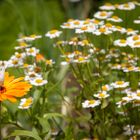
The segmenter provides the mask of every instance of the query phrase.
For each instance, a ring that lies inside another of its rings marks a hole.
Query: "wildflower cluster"
[[[51,39],[54,43],[55,50],[60,52],[57,63],[51,59],[47,59],[41,54],[39,49],[34,45],[36,40],[41,39],[41,35],[22,36],[17,40],[18,44],[15,48],[16,52],[8,61],[0,63],[0,72],[1,70],[0,85],[3,81],[7,84],[6,75],[5,80],[3,80],[5,69],[15,69],[24,75],[24,79],[29,85],[22,89],[22,95],[25,95],[25,91],[29,91],[32,84],[32,88],[29,93],[25,98],[22,98],[20,103],[18,103],[18,108],[28,112],[28,117],[31,121],[31,123],[28,127],[36,131],[35,134],[44,139],[54,138],[63,139],[98,139],[102,140],[107,139],[140,139],[140,125],[139,121],[140,117],[140,67],[140,34],[138,29],[128,26],[127,22],[129,22],[127,13],[133,12],[135,10],[140,7],[140,2],[135,1],[126,3],[116,4],[107,3],[104,5],[99,7],[99,11],[94,14],[92,18],[88,18],[84,20],[74,19],[70,19],[60,26],[61,30],[54,29],[47,32],[43,37]],[[14,96],[21,97],[18,93],[19,87],[26,83],[16,83],[22,79],[15,80],[15,84],[18,84],[16,95],[11,95],[7,94],[8,90],[1,86],[0,93],[0,102],[7,98],[7,99],[12,100]],[[139,17],[130,21],[134,24],[139,24]],[[47,97],[46,93],[49,93],[52,89],[54,93],[57,91],[57,95],[54,94]],[[58,81],[61,71],[63,78],[59,81]],[[8,79],[8,87],[9,89],[11,84]],[[51,75],[53,70],[55,71],[53,76]],[[51,112],[58,112],[53,114],[48,114]],[[26,129],[26,126],[23,125],[23,129]],[[126,17],[122,17],[122,12]],[[58,82],[53,84],[53,80]],[[67,36],[68,31],[71,35]],[[7,97],[3,93],[5,92]]]

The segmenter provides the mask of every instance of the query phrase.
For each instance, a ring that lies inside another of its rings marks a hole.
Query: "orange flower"
[[[36,56],[36,60],[37,62],[42,61],[46,60],[45,59],[43,55],[41,54],[37,54]]]
[[[17,78],[15,80],[14,76],[9,76],[9,75],[6,71],[4,78],[4,80],[3,85],[0,85],[0,102],[6,100],[8,100],[12,102],[16,102],[16,97],[21,97],[27,94],[27,93],[30,89],[32,86],[26,82],[23,81],[24,78],[23,77]]]

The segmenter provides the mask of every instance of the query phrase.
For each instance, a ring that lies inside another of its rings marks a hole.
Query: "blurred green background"
[[[0,0],[0,60],[10,59],[8,58],[15,52],[14,48],[16,45],[16,40],[20,34],[28,35],[33,34],[39,34],[44,35],[47,31],[55,28],[59,29],[61,24],[70,18],[74,18],[83,19],[87,17],[92,17],[94,12],[98,10],[98,6],[103,4],[105,2],[111,2],[115,3],[129,1],[127,0],[81,0],[78,2],[70,2],[70,0]],[[49,57],[53,57],[54,53],[52,51],[52,42],[44,38],[40,40],[39,47],[40,47],[42,52]]]

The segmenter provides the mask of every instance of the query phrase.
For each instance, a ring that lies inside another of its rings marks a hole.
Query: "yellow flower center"
[[[118,20],[120,18],[117,16],[112,16],[113,19]]]
[[[140,40],[139,42],[135,42],[134,45],[140,45]]]
[[[15,65],[19,63],[18,62],[17,60],[13,60],[12,63],[13,64]]]
[[[39,84],[43,82],[43,80],[41,79],[36,79],[35,82]]]
[[[95,100],[90,100],[89,103],[90,105],[95,103]]]
[[[128,69],[129,71],[134,70],[134,67],[129,67]]]
[[[88,20],[84,21],[84,24],[89,24],[90,22],[91,21]]]
[[[81,42],[85,45],[88,45],[89,44],[88,40],[84,40]]]
[[[85,26],[86,27],[82,27],[81,30],[85,30],[89,29]]]
[[[135,40],[139,40],[139,36],[134,36],[133,38],[134,42]]]
[[[129,4],[124,4],[125,9],[126,8],[129,8],[130,7]]]
[[[80,57],[79,56],[78,61],[82,61],[85,60],[84,57]]]
[[[18,58],[21,58],[21,54],[16,54],[17,59]]]
[[[69,27],[71,25],[68,23],[66,23],[63,25]]]
[[[112,24],[110,23],[106,23],[105,26],[108,27],[112,27]]]
[[[103,16],[107,16],[107,13],[106,12],[102,12],[101,11],[100,16],[105,17]]]
[[[133,30],[132,28],[128,28],[127,31],[128,32],[134,31]]]
[[[108,87],[107,89],[107,86],[102,86],[102,90],[105,91],[107,91]]]
[[[29,48],[29,53],[33,53],[34,51],[35,50],[31,48],[30,50]]]
[[[72,19],[68,19],[68,23],[69,22],[75,21]]]
[[[58,30],[52,30],[48,33],[52,34],[55,34]]]
[[[30,106],[32,102],[32,98],[27,99],[26,101],[22,106],[22,107],[26,107]]]
[[[28,64],[24,64],[24,66],[22,67],[26,68],[30,65]]]
[[[82,53],[79,51],[75,51],[73,52],[77,55],[80,55]]]
[[[105,97],[105,94],[104,93],[99,93],[99,97],[103,97],[101,98]]]
[[[98,20],[94,20],[93,23],[97,24],[101,21]]]
[[[105,28],[101,28],[100,27],[99,32],[103,33],[107,30]]]
[[[124,81],[117,81],[116,84],[119,85],[123,85],[124,83]]]
[[[46,64],[47,64],[51,65],[52,63],[52,61],[50,60],[46,60]]]
[[[119,5],[120,4],[117,4],[113,5],[117,8]]]
[[[70,59],[68,58],[66,58],[66,62],[70,62]]]
[[[28,45],[24,42],[20,42],[19,45],[22,47],[24,47]]]
[[[138,91],[137,96],[140,96],[140,92],[139,93]]]
[[[120,26],[116,26],[116,28],[121,30],[123,28]]]
[[[35,38],[37,36],[34,34],[29,36],[32,38]]]
[[[78,38],[76,37],[74,37],[70,40],[76,42],[78,41]]]
[[[75,21],[74,24],[75,25],[79,25],[81,23],[79,21]]]
[[[126,42],[126,40],[125,39],[121,39],[120,42],[120,43],[125,44]]]

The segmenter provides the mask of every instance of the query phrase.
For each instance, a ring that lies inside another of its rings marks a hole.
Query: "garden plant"
[[[53,29],[42,35],[34,34],[30,35],[22,34],[18,35],[17,43],[15,47],[15,52],[8,60],[0,61],[0,140],[140,140],[140,35],[139,31],[140,27],[140,14],[139,16],[140,3],[136,1],[123,3],[106,3],[98,8],[100,9],[93,15],[93,18],[88,18],[83,20],[75,19],[70,19],[61,25],[59,29]],[[54,44],[50,46],[57,55],[57,58],[53,58],[47,57],[47,52],[41,52],[38,44],[45,39],[49,40]]]

